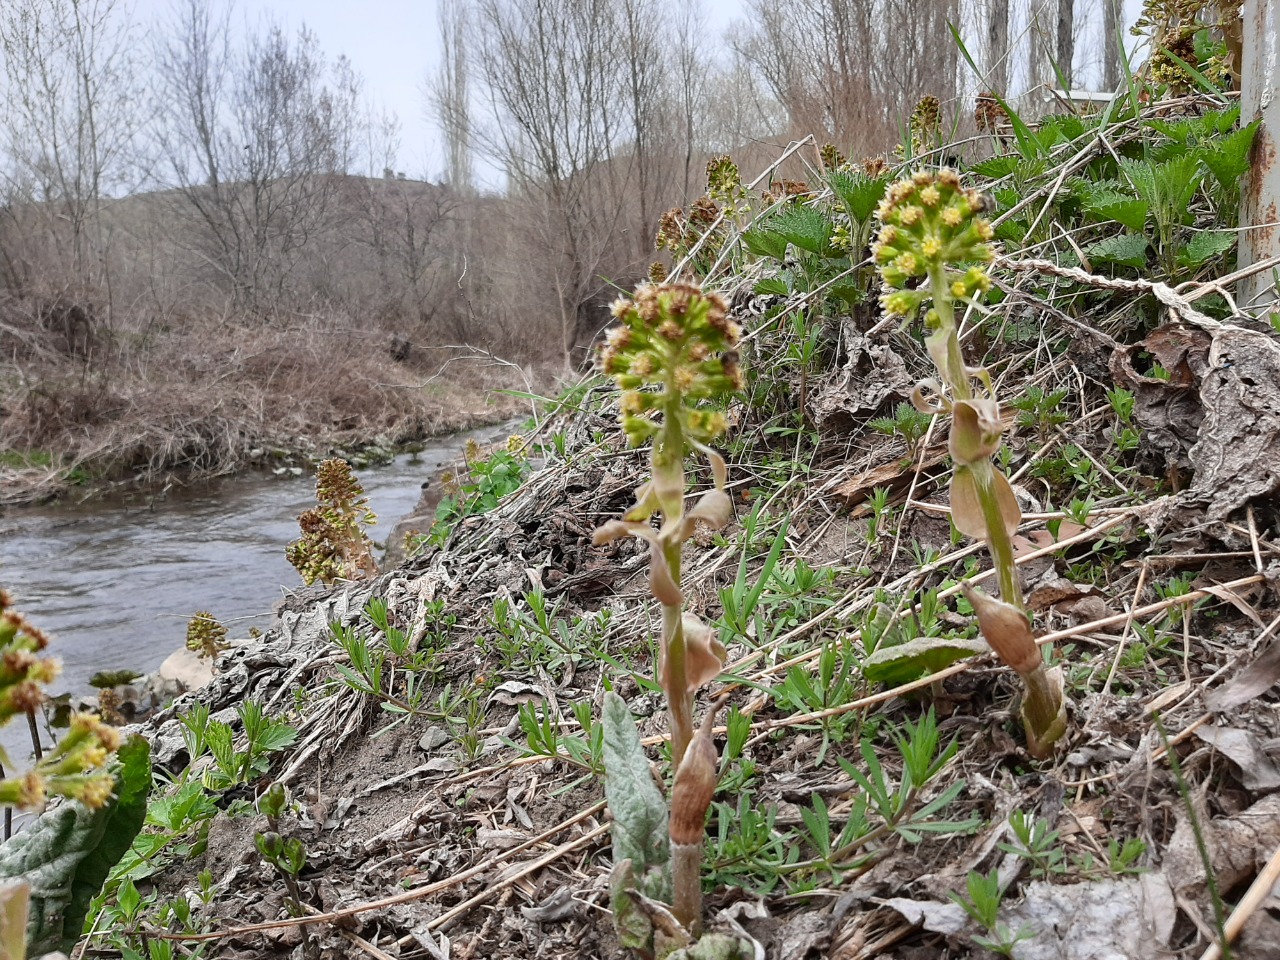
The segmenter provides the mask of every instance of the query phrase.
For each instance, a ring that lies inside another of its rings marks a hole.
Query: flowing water
[[[99,670],[126,669],[149,673],[184,642],[187,621],[196,610],[207,610],[228,625],[230,637],[246,637],[251,626],[265,628],[272,622],[271,607],[302,581],[283,556],[286,544],[298,536],[297,514],[314,503],[314,479],[256,474],[221,480],[196,488],[173,491],[162,497],[11,510],[0,518],[0,585],[14,593],[18,608],[53,638],[49,652],[63,660],[63,673],[51,692],[90,693],[89,678]],[[357,472],[380,522],[370,532],[377,541],[417,504],[421,482],[444,465],[457,460],[468,436],[483,442],[507,430],[503,426],[433,441],[416,459],[401,455],[391,464]],[[24,731],[15,722],[0,734],[17,761],[30,748]]]

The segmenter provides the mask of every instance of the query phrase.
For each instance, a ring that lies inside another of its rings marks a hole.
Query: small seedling
[[[970,918],[987,932],[987,936],[974,936],[975,943],[1002,956],[1012,957],[1014,948],[1019,942],[1034,937],[1034,932],[1024,925],[1015,932],[999,919],[999,910],[1003,897],[997,870],[992,869],[988,875],[975,871],[970,871],[966,879],[967,896],[952,892],[952,900],[963,908]]]

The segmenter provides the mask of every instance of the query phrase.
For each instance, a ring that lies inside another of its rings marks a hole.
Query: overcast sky
[[[411,177],[439,178],[444,165],[439,135],[426,113],[425,82],[438,68],[440,56],[438,22],[439,0],[370,0],[360,5],[347,0],[205,0],[211,3],[233,5],[233,23],[254,25],[274,21],[294,31],[304,23],[316,34],[320,48],[329,59],[345,53],[363,79],[366,100],[398,115],[402,130],[398,167]],[[710,34],[720,36],[743,14],[748,0],[700,0]],[[133,0],[136,19],[143,24],[167,17],[173,0]],[[1141,0],[1124,0],[1126,19],[1132,24],[1141,6]],[[1091,14],[1099,0],[1077,5],[1077,18]],[[1088,40],[1077,45],[1077,58],[1094,55]]]
[[[293,30],[304,23],[316,34],[320,48],[329,59],[345,53],[364,80],[365,97],[398,115],[401,124],[402,142],[398,167],[412,177],[439,178],[444,163],[438,133],[425,113],[424,86],[428,76],[436,71],[439,61],[438,0],[374,0],[360,4],[345,0],[235,0],[233,19],[237,24],[275,21]],[[741,13],[746,0],[701,0],[711,32],[718,36]],[[171,0],[134,0],[136,15],[140,22],[166,18],[171,8]],[[208,0],[221,4],[229,0]]]

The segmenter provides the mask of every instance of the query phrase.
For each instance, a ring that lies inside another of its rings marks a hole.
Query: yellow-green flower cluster
[[[119,734],[92,714],[78,713],[72,716],[70,728],[60,742],[42,758],[34,769],[21,776],[0,780],[0,805],[27,809],[41,807],[49,795],[58,795],[74,799],[96,809],[106,803],[114,788],[114,777],[106,768],[120,741]],[[43,686],[56,678],[60,668],[57,661],[37,655],[48,646],[48,638],[12,608],[12,600],[6,591],[0,589],[0,726],[18,714],[34,710],[44,699]],[[0,762],[10,766],[10,759],[0,749]]]
[[[915,285],[912,280],[937,277],[945,282],[947,292],[955,299],[969,298],[990,288],[990,280],[984,268],[976,265],[963,270],[951,269],[948,264],[992,261],[994,254],[990,243],[993,233],[989,222],[982,215],[987,205],[979,192],[962,188],[956,171],[944,169],[935,172],[921,171],[890,186],[877,211],[882,226],[871,249],[886,289],[880,303],[889,314],[910,315],[932,292],[927,284]]]
[[[846,168],[847,160],[845,156],[831,143],[825,143],[819,150],[819,156],[822,162],[824,169],[831,170]]]
[[[660,428],[650,414],[654,412],[678,416],[684,432],[694,441],[707,442],[722,434],[727,426],[723,414],[694,406],[697,402],[727,395],[742,388],[742,374],[733,351],[741,335],[741,328],[729,318],[726,304],[718,294],[705,294],[692,284],[641,284],[633,298],[619,298],[611,309],[620,324],[610,329],[600,357],[603,370],[614,377],[623,393],[620,399],[621,422],[631,444],[640,445]]]
[[[44,700],[42,686],[53,681],[60,671],[60,664],[54,659],[37,655],[48,646],[48,639],[43,632],[31,625],[22,614],[12,609],[12,602],[8,593],[0,589],[0,727],[14,716],[36,709]]]
[[[744,212],[746,205],[746,193],[743,186],[738,165],[727,155],[718,155],[709,160],[706,168],[708,187],[708,197],[722,206],[731,214]]]
[[[118,731],[91,713],[76,713],[71,716],[69,729],[53,749],[28,774],[16,781],[17,789],[11,801],[0,793],[0,802],[10,802],[21,807],[39,806],[48,795],[56,795],[79,801],[93,810],[105,805],[112,796],[116,779],[106,767],[121,743]]]
[[[362,487],[345,459],[325,459],[318,465],[316,490],[317,506],[302,513],[298,518],[302,537],[286,547],[286,556],[308,585],[318,580],[329,584],[340,578],[356,578],[376,573],[368,538],[361,525],[376,523],[376,516],[370,509]]]
[[[227,648],[227,628],[222,624],[209,611],[197,611],[188,623],[186,639],[186,648],[204,658],[212,658]]]

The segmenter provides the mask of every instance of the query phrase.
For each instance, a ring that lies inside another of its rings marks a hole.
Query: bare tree
[[[478,137],[482,149],[505,170],[511,209],[523,212],[527,249],[535,253],[539,265],[530,273],[553,289],[563,356],[568,360],[604,320],[591,306],[607,288],[606,276],[616,265],[616,242],[625,227],[633,180],[638,176],[636,129],[647,132],[646,119],[633,116],[635,99],[649,89],[652,75],[640,64],[632,71],[628,45],[640,56],[646,42],[641,30],[658,30],[658,21],[627,22],[626,13],[615,0],[481,0],[475,11],[480,42],[475,52],[477,72],[492,119]],[[526,305],[533,289],[523,291]]]
[[[1120,46],[1121,33],[1124,21],[1123,0],[1105,0],[1103,16],[1104,42],[1104,69],[1103,78],[1105,92],[1114,92],[1119,84],[1122,61]]]
[[[44,236],[58,257],[57,272],[83,291],[91,287],[110,291],[102,201],[114,191],[123,191],[135,183],[133,145],[137,129],[142,122],[135,72],[133,31],[118,0],[6,0],[0,7],[0,58],[3,62],[3,87],[0,91],[0,130],[8,163],[0,172],[13,211],[44,222]],[[6,257],[12,266],[19,255]]]
[[[467,36],[469,25],[469,12],[465,0],[442,0],[438,11],[443,53],[440,70],[430,88],[429,97],[434,114],[443,132],[447,149],[446,170],[447,181],[457,190],[469,191],[473,185],[471,118],[469,98]]]
[[[985,85],[987,89],[1005,96],[1008,92],[1009,64],[1009,27],[1010,5],[1009,0],[986,0],[985,9],[987,28]]]
[[[249,36],[241,49],[232,49],[228,19],[217,18],[202,0],[184,0],[170,34],[161,41],[156,55],[164,122],[160,138],[178,189],[196,225],[196,240],[207,263],[217,269],[235,303],[258,311],[280,306],[291,275],[308,242],[333,210],[341,179],[352,166],[358,132],[359,80],[344,57],[329,64],[304,26],[293,39],[276,25]]]
[[[818,135],[850,148],[871,152],[887,150],[895,142],[900,123],[921,96],[932,95],[951,101],[957,92],[956,50],[947,25],[958,22],[959,0],[938,0],[925,4],[904,0],[799,0],[783,5],[764,0],[752,0],[753,28],[740,48],[753,61],[775,96],[787,109],[793,133]]]

